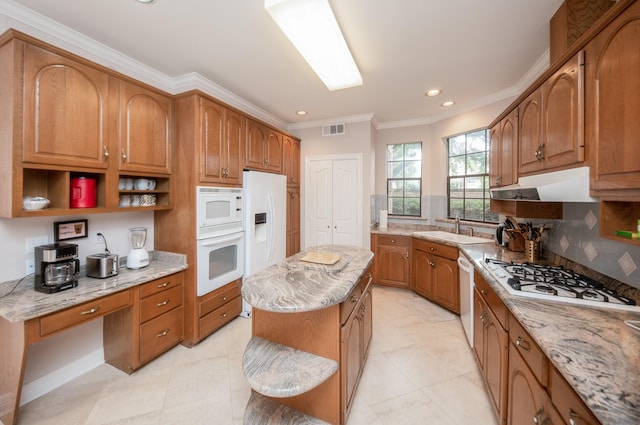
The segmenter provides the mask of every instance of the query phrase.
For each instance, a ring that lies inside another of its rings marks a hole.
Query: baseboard
[[[49,392],[54,390],[100,365],[105,363],[104,356],[104,350],[101,348],[91,353],[68,364],[50,373],[27,384],[23,385],[20,401],[20,407]]]

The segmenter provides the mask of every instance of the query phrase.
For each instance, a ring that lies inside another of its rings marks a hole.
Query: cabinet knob
[[[516,345],[526,351],[530,351],[530,346],[529,342],[525,340],[521,337],[519,336],[516,341]]]
[[[107,161],[109,156],[109,152],[108,147],[105,146],[103,149],[103,155],[105,162]]]
[[[407,250],[405,254],[405,257],[408,258],[409,258],[409,251]]]
[[[435,263],[431,260],[429,260],[429,265],[433,268],[435,268]]]
[[[124,149],[121,150],[121,155],[123,162],[126,162],[127,160],[127,155]]]
[[[430,247],[429,250],[432,251],[436,251],[436,248],[434,247]]]
[[[488,297],[489,293],[487,290],[483,288],[483,289],[480,290],[481,294],[486,297],[487,295]]]
[[[226,313],[224,313],[219,317],[222,318],[227,318],[228,314],[229,313],[224,312]]]

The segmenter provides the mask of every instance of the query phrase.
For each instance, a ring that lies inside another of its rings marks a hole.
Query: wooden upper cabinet
[[[134,84],[122,80],[116,81],[118,85],[118,145],[119,167],[121,171],[143,172],[169,174],[171,173],[171,152],[172,132],[171,128],[172,116],[172,100],[168,97]]]
[[[200,181],[213,183],[242,184],[242,164],[241,149],[244,143],[244,116],[208,99],[200,98],[200,156],[201,160],[200,173]]]
[[[108,75],[100,71],[36,46],[25,44],[24,65],[24,110],[23,129],[24,133],[23,162],[96,168],[107,168],[109,164],[108,159],[108,99],[110,79]]]
[[[596,196],[624,196],[629,200],[640,201],[640,145],[638,139],[640,132],[640,120],[638,114],[640,110],[640,57],[639,53],[640,39],[640,2],[634,2],[590,42],[586,48],[586,72],[587,76],[586,101],[588,106],[586,119],[588,144],[593,147],[591,161],[591,193]]]
[[[584,112],[583,89],[584,85],[583,70],[583,53],[579,52],[532,93],[519,105],[519,157],[518,176],[546,170],[561,169],[584,161]]]
[[[283,138],[281,134],[253,120],[247,119],[246,122],[245,167],[252,169],[277,173],[282,173],[283,149]]]
[[[517,107],[490,130],[490,169],[489,173],[490,187],[504,186],[513,184],[517,182],[517,174],[518,130],[518,124]]]
[[[287,185],[299,187],[300,185],[300,142],[288,136],[283,136],[283,169],[284,173],[287,177]]]

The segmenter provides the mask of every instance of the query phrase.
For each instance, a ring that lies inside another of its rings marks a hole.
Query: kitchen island
[[[310,423],[344,424],[346,420],[367,355],[372,332],[371,266],[373,253],[358,247],[339,245],[317,246],[288,258],[251,276],[244,281],[242,289],[243,298],[252,306],[252,337],[243,356],[243,369],[253,391],[245,412],[245,423],[256,424],[266,423],[277,415],[281,420],[277,423],[291,423],[300,420]]]

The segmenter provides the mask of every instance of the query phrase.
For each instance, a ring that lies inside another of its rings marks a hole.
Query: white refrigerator
[[[257,272],[285,258],[286,252],[286,176],[276,174],[253,171],[244,171],[243,176],[244,201],[245,243],[245,279]],[[251,317],[251,306],[243,300],[243,306],[242,317]]]

